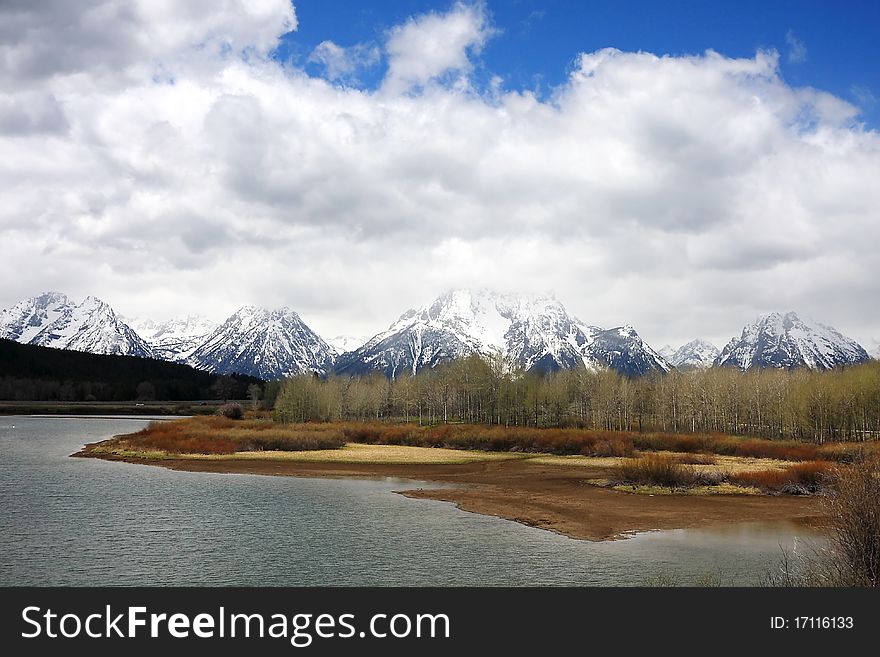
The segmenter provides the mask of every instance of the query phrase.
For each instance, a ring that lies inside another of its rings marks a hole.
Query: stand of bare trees
[[[729,368],[675,372],[630,379],[609,370],[570,370],[542,376],[510,372],[501,361],[491,362],[471,356],[413,376],[403,376],[390,380],[379,374],[362,377],[331,377],[325,380],[308,374],[283,381],[275,405],[277,419],[287,422],[343,420],[413,422],[428,424],[451,422],[481,423],[508,426],[575,427],[614,430],[690,433],[714,432],[775,438],[792,438],[820,443],[831,440],[859,441],[880,438],[880,362],[823,372],[775,370],[741,371]]]

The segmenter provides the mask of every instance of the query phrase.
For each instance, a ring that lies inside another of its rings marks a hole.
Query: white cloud
[[[328,79],[345,81],[355,79],[359,70],[375,65],[379,62],[381,55],[379,48],[375,45],[359,44],[349,47],[342,47],[329,40],[324,40],[313,50],[308,59],[308,63],[315,63],[323,66]]]
[[[2,40],[0,106],[0,227],[2,242],[0,306],[52,287],[79,296],[97,293],[127,315],[204,311],[219,318],[242,303],[289,304],[324,335],[374,332],[447,286],[468,285],[527,291],[553,291],[578,317],[597,325],[633,324],[653,344],[678,343],[698,335],[722,344],[761,311],[796,309],[868,342],[878,328],[880,208],[880,135],[857,124],[855,107],[819,90],[792,88],[780,77],[774,52],[734,60],[715,53],[680,58],[609,50],[584,54],[550,100],[497,86],[483,97],[467,78],[492,27],[481,8],[456,4],[447,14],[416,17],[388,34],[389,75],[378,92],[344,87],[281,65],[263,56],[295,19],[292,9],[285,4],[207,3],[199,13],[168,2],[149,14],[106,3],[75,11],[74,5],[22,4],[10,20],[26,28],[18,40]],[[118,43],[66,49],[57,43],[103,33],[111,24],[127,34],[156,34],[157,43],[136,42],[107,64]],[[158,61],[174,80],[156,76]]]
[[[246,52],[253,56],[265,56],[276,44],[279,36],[296,28],[296,16],[289,0],[137,0],[133,2],[126,0],[13,0],[0,4],[0,81],[22,85],[49,78],[72,76],[76,83],[124,85],[141,82],[153,76],[169,80],[183,71],[213,71]]]
[[[444,14],[431,13],[412,18],[404,24],[390,30],[386,46],[389,60],[387,76],[382,87],[390,93],[395,94],[419,87],[447,74],[464,74],[472,69],[471,55],[479,53],[492,32],[484,6],[459,2]]]

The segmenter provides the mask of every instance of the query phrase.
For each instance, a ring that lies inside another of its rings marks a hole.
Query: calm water
[[[712,531],[685,530],[645,533],[626,540],[600,543],[578,541],[504,520],[462,512],[448,503],[408,499],[392,492],[414,484],[400,480],[360,481],[176,472],[159,468],[68,457],[85,443],[144,427],[145,419],[0,417],[0,585],[639,585],[670,578],[680,584],[701,584],[711,575],[726,584],[755,584],[779,559],[780,547],[803,549],[808,530],[790,525],[740,525]]]

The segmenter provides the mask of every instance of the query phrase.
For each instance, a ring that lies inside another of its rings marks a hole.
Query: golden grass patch
[[[671,488],[659,486],[622,484],[613,486],[612,490],[645,495],[652,495],[701,496],[724,495],[761,495],[763,491],[754,487],[739,486],[728,483],[723,483],[715,486],[697,486],[686,488]]]
[[[283,460],[305,462],[353,463],[378,464],[458,464],[475,462],[509,460],[523,457],[516,454],[434,448],[388,445],[377,445],[350,443],[339,449],[292,452],[241,452],[229,456],[233,458]]]
[[[608,468],[616,466],[626,460],[624,457],[601,457],[579,456],[575,455],[569,456],[545,455],[527,455],[528,462],[533,464],[542,465],[576,466],[587,467]]]
[[[732,474],[770,470],[784,470],[797,462],[762,458],[715,455],[715,465],[689,465],[695,472],[721,472]],[[616,468],[628,459],[620,457],[557,456],[553,455],[537,455],[529,457],[529,462],[540,465],[578,466],[605,469]],[[662,451],[652,453],[661,456],[676,458],[687,456],[685,453]]]
[[[129,458],[203,460],[219,461],[234,460],[277,461],[323,463],[396,464],[460,464],[484,461],[495,461],[525,458],[517,454],[387,445],[373,445],[349,443],[341,448],[328,450],[290,451],[247,451],[228,454],[174,454],[151,451],[137,451],[122,445],[117,449],[100,449],[101,452]]]

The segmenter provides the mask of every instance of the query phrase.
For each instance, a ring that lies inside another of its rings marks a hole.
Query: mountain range
[[[90,296],[77,304],[65,295],[57,292],[49,292],[39,296],[24,300],[0,313],[0,337],[23,343],[98,354],[139,356],[153,358],[158,357],[152,347],[116,315],[111,307],[96,297]]]
[[[419,310],[409,310],[385,331],[373,337],[358,349],[342,354],[336,362],[335,371],[340,374],[362,374],[377,370],[391,377],[404,373],[413,374],[442,362],[474,354],[489,358],[500,358],[508,369],[542,372],[578,367],[593,369],[607,366],[627,375],[641,375],[653,371],[668,371],[671,367],[660,355],[644,343],[632,327],[626,326],[607,330],[585,324],[569,314],[561,303],[552,298],[505,295],[489,291],[454,290],[446,293]]]
[[[673,366],[680,369],[704,369],[712,367],[720,353],[719,349],[712,343],[699,339],[695,339],[676,349],[668,345],[661,349],[659,353]]]
[[[765,367],[826,369],[870,360],[865,349],[833,328],[797,317],[795,313],[763,315],[747,326],[721,350],[704,340],[693,340],[676,349],[668,347],[655,352],[630,325],[604,328],[588,324],[568,313],[563,304],[552,297],[502,294],[493,291],[460,289],[444,293],[423,308],[407,310],[383,332],[363,341],[340,335],[328,341],[321,338],[294,311],[286,307],[271,309],[245,305],[220,324],[195,314],[160,322],[142,318],[122,318],[104,301],[91,296],[78,303],[58,292],[48,292],[0,311],[0,336],[17,342],[101,354],[124,354],[184,363],[217,374],[241,373],[267,380],[303,373],[357,375],[378,371],[390,377],[419,372],[451,360],[475,354],[496,362],[507,371],[545,372],[574,368],[610,368],[629,377],[680,369],[732,366],[745,370]]]
[[[189,315],[174,318],[160,323],[147,318],[122,318],[129,326],[151,346],[156,356],[164,360],[173,361],[182,361],[187,359],[198,346],[202,344],[217,327],[217,323],[205,317],[198,315]]]

